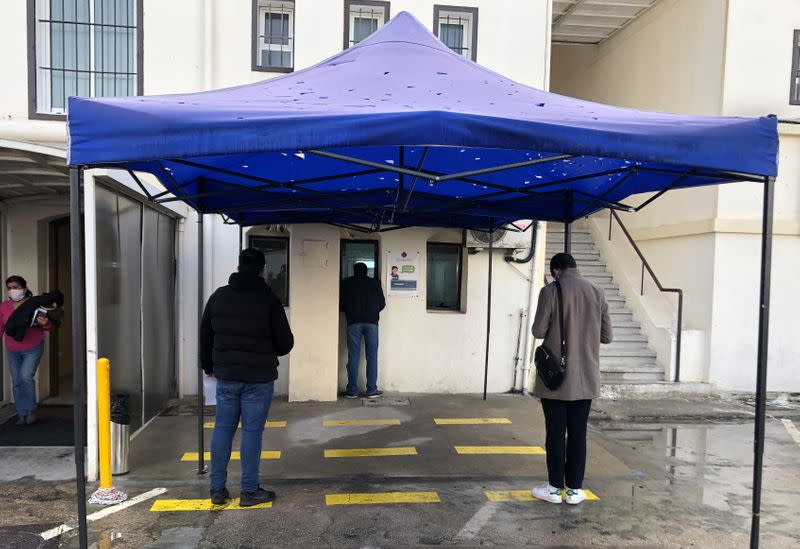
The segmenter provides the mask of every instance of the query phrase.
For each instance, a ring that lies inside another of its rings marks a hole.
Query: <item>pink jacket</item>
[[[42,344],[44,340],[44,332],[52,330],[52,323],[48,322],[44,327],[37,326],[32,326],[26,329],[24,337],[22,341],[17,341],[5,334],[5,326],[14,310],[14,302],[8,299],[0,303],[0,332],[2,332],[6,347],[9,352],[18,352],[30,350]]]

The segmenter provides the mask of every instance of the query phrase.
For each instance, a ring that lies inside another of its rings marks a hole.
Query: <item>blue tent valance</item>
[[[637,111],[578,100],[523,86],[453,53],[409,14],[403,12],[363,42],[311,68],[255,84],[193,94],[118,98],[69,98],[69,163],[74,166],[110,166],[156,174],[174,196],[204,213],[220,213],[240,224],[324,222],[382,227],[415,225],[478,228],[524,218],[569,221],[607,207],[627,209],[623,201],[631,195],[777,175],[777,119],[692,116]]]

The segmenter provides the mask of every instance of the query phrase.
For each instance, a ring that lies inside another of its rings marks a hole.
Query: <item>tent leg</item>
[[[485,365],[483,395],[483,401],[487,400],[488,377],[490,342],[491,323],[492,305],[492,289],[493,267],[493,255],[494,248],[493,244],[494,224],[494,219],[490,219],[492,228],[490,232],[489,246],[488,269],[487,298],[487,311],[486,334]]]
[[[759,544],[763,458],[765,438],[766,392],[767,385],[768,345],[771,269],[774,190],[774,181],[767,177],[764,181],[763,199],[762,238],[760,285],[759,328],[758,338],[756,404],[754,455],[751,534],[750,541],[750,548],[757,548]]]
[[[571,253],[572,235],[571,226],[571,222],[565,222],[564,227],[565,225],[564,240],[564,253]]]
[[[201,475],[207,472],[204,455],[204,400],[203,379],[204,373],[200,367],[200,333],[199,328],[204,308],[204,215],[198,212],[198,342],[198,393],[197,397],[198,415],[198,459],[197,474]]]
[[[70,215],[72,318],[73,326],[73,375],[74,397],[74,445],[76,472],[76,496],[78,508],[79,545],[81,549],[88,548],[85,462],[86,430],[86,341],[84,280],[83,259],[83,222],[81,214],[81,189],[83,177],[82,167],[71,167],[70,172]]]
[[[243,229],[242,225],[239,225],[239,251],[240,255],[243,250]]]

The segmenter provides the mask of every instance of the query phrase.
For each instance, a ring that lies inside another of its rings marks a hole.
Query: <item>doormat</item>
[[[74,442],[74,431],[71,407],[42,407],[37,412],[37,421],[34,425],[15,426],[18,417],[14,416],[0,426],[0,446],[72,446]]]
[[[397,396],[387,396],[385,395],[379,398],[373,399],[366,398],[362,400],[363,406],[367,407],[388,406],[392,407],[395,406],[410,406],[410,401],[407,397]]]

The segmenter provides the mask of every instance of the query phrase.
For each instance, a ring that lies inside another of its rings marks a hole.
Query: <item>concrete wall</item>
[[[788,117],[800,116],[800,107],[788,105],[793,30],[800,27],[800,4],[789,0],[777,0],[768,6],[746,0],[663,0],[641,18],[600,46],[557,46],[553,47],[551,90],[600,102],[646,109],[686,113],[753,116],[773,113]],[[761,185],[739,183],[725,186],[671,192],[639,213],[622,217],[665,285],[682,287],[686,293],[684,328],[696,331],[691,339],[702,348],[689,361],[706,366],[693,369],[723,390],[752,390],[754,386],[761,217]],[[789,274],[800,267],[796,259],[800,250],[800,202],[795,183],[800,175],[798,133],[791,125],[781,125],[780,175],[776,183],[776,236],[774,247],[769,389],[774,390],[800,390],[800,372],[789,363],[797,360],[800,346],[790,335],[798,303]],[[631,198],[633,205],[648,197]],[[629,270],[638,270],[638,264],[628,264]]]

